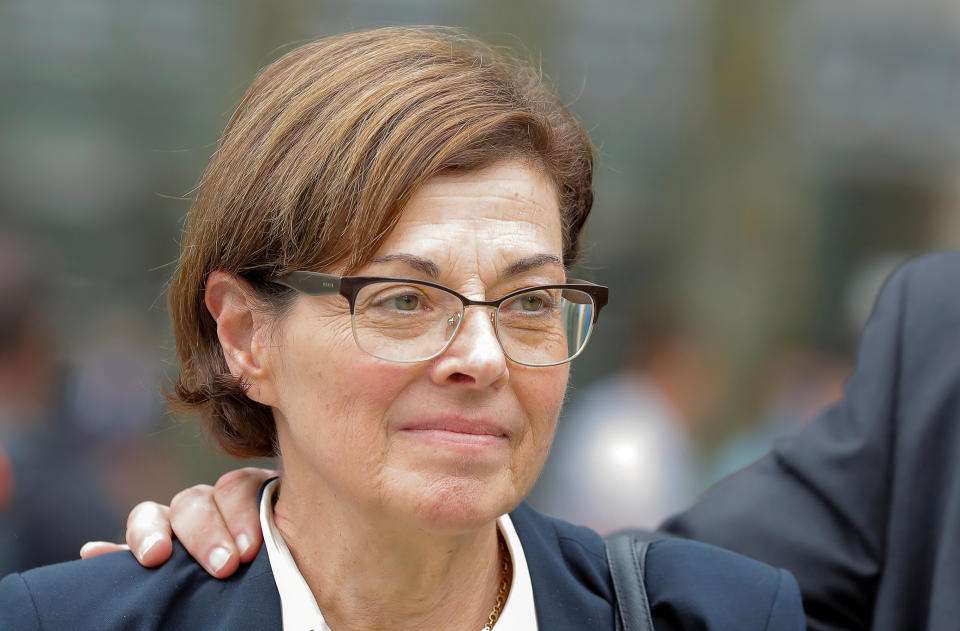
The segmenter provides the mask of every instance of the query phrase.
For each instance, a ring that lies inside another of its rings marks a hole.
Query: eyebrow
[[[408,254],[399,253],[401,254],[391,254],[376,258],[371,261],[373,263],[383,263],[397,261],[404,263],[422,272],[434,280],[438,279],[440,275],[440,271],[437,265],[433,262],[427,259]]]
[[[550,265],[558,267],[565,271],[565,268],[561,259],[557,256],[546,254],[539,254],[533,256],[521,258],[510,265],[500,274],[500,278],[514,276],[529,271],[533,269]]]

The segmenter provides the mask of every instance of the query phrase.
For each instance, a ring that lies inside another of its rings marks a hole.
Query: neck
[[[383,515],[369,515],[346,506],[322,488],[298,484],[298,480],[285,478],[274,511],[275,522],[332,631],[404,628],[479,631],[486,623],[501,587],[503,572],[496,523],[492,521],[477,530],[465,533],[431,532],[418,525],[405,524]]]

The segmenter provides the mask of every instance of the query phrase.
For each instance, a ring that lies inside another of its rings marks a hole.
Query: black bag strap
[[[642,539],[634,533],[613,534],[606,539],[606,551],[616,598],[618,611],[616,631],[654,631],[647,594],[644,583],[645,559],[650,542]]]

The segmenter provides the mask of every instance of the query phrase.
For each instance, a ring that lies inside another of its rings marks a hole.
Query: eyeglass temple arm
[[[318,296],[340,294],[341,276],[307,271],[295,271],[270,279],[274,282],[309,295]]]
[[[608,288],[588,281],[574,279],[570,279],[567,284],[574,285],[579,285],[584,288],[590,288],[589,292],[594,303],[595,303],[596,309],[593,314],[592,320],[596,322],[598,318],[600,310],[608,303]],[[584,305],[587,301],[576,300],[568,297],[568,300]]]

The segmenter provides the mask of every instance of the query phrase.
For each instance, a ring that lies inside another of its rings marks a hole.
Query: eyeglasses
[[[269,277],[269,281],[311,296],[342,295],[349,301],[353,334],[359,347],[368,354],[384,360],[409,363],[429,360],[441,354],[451,343],[461,327],[467,307],[485,307],[491,309],[490,316],[496,335],[506,357],[516,363],[528,366],[554,366],[570,361],[582,352],[593,331],[599,312],[608,301],[608,288],[584,281],[529,287],[514,291],[492,301],[472,300],[445,286],[427,281],[399,278],[354,276],[340,276],[308,271],[296,271],[280,276]]]

